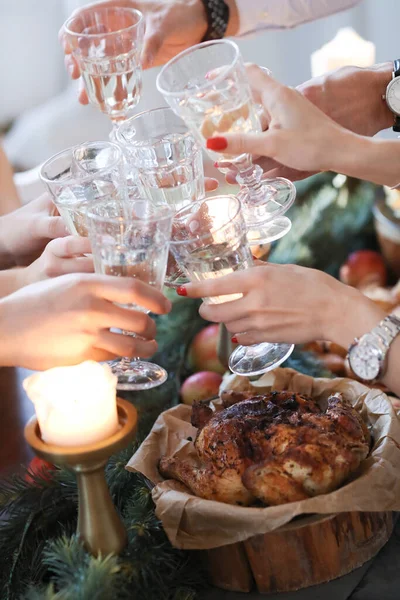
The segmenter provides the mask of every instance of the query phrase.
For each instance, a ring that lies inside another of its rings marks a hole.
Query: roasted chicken
[[[330,397],[324,412],[312,398],[289,392],[271,392],[263,396],[247,397],[251,394],[231,392],[222,396],[223,409],[216,413],[205,403],[194,404],[192,412],[192,424],[199,429],[194,444],[199,458],[199,463],[172,457],[163,457],[160,462],[160,471],[164,477],[177,479],[182,482],[197,496],[230,504],[249,505],[258,500],[268,505],[277,505],[304,499],[336,489],[354,473],[369,451],[369,433],[361,417],[355,409],[339,394]]]

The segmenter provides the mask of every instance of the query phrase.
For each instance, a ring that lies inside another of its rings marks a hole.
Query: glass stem
[[[121,367],[126,369],[130,368],[131,364],[131,363],[136,362],[140,360],[140,357],[131,357],[133,358],[127,357],[121,357],[120,364]],[[135,333],[126,330],[122,330],[123,335],[127,335],[131,337],[137,337]]]
[[[248,190],[249,200],[253,203],[263,202],[265,199],[265,185],[262,180],[263,170],[259,165],[255,165],[250,161],[246,161],[246,164],[237,166],[239,170],[237,177],[236,176],[237,182]]]

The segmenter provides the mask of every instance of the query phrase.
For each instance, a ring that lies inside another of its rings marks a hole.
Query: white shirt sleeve
[[[352,7],[359,3],[362,0],[236,0],[240,22],[238,35],[243,35],[254,32],[258,30],[269,29],[289,28],[333,14]]]

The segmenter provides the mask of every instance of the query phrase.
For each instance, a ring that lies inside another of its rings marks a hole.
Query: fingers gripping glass
[[[173,214],[169,207],[152,205],[148,200],[138,200],[119,206],[112,199],[88,206],[87,220],[96,272],[113,276],[137,278],[158,290],[162,290],[166,269]],[[162,367],[147,361],[125,357],[112,362],[111,367],[118,380],[117,388],[121,390],[140,390],[153,388],[163,383],[167,378],[167,373]],[[131,303],[122,307],[147,313],[151,312],[140,305]],[[136,336],[130,332],[122,332],[126,335]]]
[[[205,147],[207,139],[229,133],[262,132],[258,111],[253,101],[244,63],[237,45],[229,40],[217,40],[196,45],[180,54],[165,65],[157,78],[157,87],[173,110],[183,119],[198,141]],[[283,178],[262,180],[262,168],[253,164],[251,156],[247,153],[236,156],[206,150],[214,161],[224,161],[226,167],[223,171],[236,170],[238,182],[243,186],[240,195],[243,205],[243,211],[247,226],[249,243],[255,245],[272,241],[281,237],[290,229],[290,221],[284,215],[295,200],[295,187],[291,182]]]
[[[242,215],[240,201],[232,196],[218,196],[194,203],[180,210],[174,218],[170,248],[177,262],[187,274],[191,281],[200,281],[220,277],[241,270],[252,268],[253,262],[246,234],[246,225]],[[229,361],[229,367],[235,374],[251,376],[264,373],[278,366],[292,353],[294,346],[290,344],[265,343],[247,346],[238,346],[231,355]],[[224,303],[240,299],[243,295],[236,293],[222,296],[203,298],[206,303]]]

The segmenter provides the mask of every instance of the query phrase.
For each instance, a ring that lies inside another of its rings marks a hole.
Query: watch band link
[[[400,319],[393,315],[387,315],[379,324],[375,330],[376,334],[379,336],[386,348],[388,348],[392,342],[400,333]]]
[[[219,39],[223,38],[226,32],[229,20],[230,12],[229,7],[224,0],[202,0],[207,17],[208,25],[207,30],[201,42]]]

